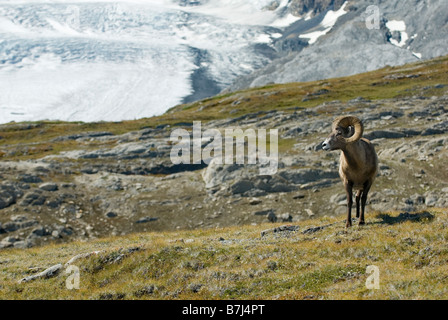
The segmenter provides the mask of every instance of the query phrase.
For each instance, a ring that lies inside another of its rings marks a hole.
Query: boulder
[[[46,197],[42,195],[40,190],[35,190],[26,194],[20,202],[19,205],[24,206],[30,206],[28,205],[36,206],[40,206],[44,204],[46,200]]]
[[[58,185],[55,183],[50,182],[46,183],[39,185],[39,189],[41,189],[47,191],[53,192],[58,190]]]
[[[3,183],[5,184],[0,184],[0,209],[3,209],[15,203],[16,203],[17,199],[21,197],[23,194],[23,192],[20,187],[16,184],[8,183]]]
[[[17,179],[20,181],[26,183],[39,183],[43,182],[41,178],[39,176],[31,174],[22,174],[17,177]]]
[[[134,223],[136,223],[138,224],[150,222],[158,220],[158,218],[148,217],[144,217],[139,219]]]
[[[425,206],[432,207],[436,206],[437,203],[439,199],[438,195],[434,193],[428,193],[424,199]]]
[[[62,264],[58,264],[48,268],[41,272],[37,274],[26,277],[20,280],[19,279],[19,283],[29,282],[30,281],[41,278],[50,278],[56,276],[62,268],[63,267]]]
[[[282,177],[291,183],[298,185],[301,184],[305,184],[318,181],[325,179],[335,179],[339,178],[338,172],[333,170],[331,171],[326,171],[318,169],[290,169],[282,171],[277,174]]]
[[[238,181],[231,186],[231,190],[233,194],[242,194],[247,192],[251,190],[254,186],[254,185],[251,181],[247,180],[242,180]]]
[[[389,139],[395,139],[399,138],[406,137],[406,134],[401,132],[395,131],[382,130],[378,130],[376,131],[372,131],[365,134],[364,133],[364,138],[368,139],[369,140],[373,140],[382,138]]]

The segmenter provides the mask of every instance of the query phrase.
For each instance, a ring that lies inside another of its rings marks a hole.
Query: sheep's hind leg
[[[362,192],[362,190],[358,190],[356,196],[356,218],[359,218],[360,216],[360,200]]]
[[[364,184],[364,188],[363,193],[361,199],[361,216],[359,221],[359,225],[363,225],[365,224],[365,220],[364,216],[365,212],[365,207],[367,200],[367,196],[372,184],[370,181],[368,181]]]

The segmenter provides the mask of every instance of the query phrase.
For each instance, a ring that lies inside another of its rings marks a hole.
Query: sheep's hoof
[[[346,228],[348,228],[352,226],[351,220],[350,222],[349,219],[346,223],[345,229]]]
[[[365,225],[365,221],[364,220],[360,220],[358,224],[360,226]]]

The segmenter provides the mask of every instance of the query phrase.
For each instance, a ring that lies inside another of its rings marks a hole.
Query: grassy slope
[[[271,233],[261,238],[260,231],[281,225],[274,224],[191,231],[135,234],[130,236],[102,239],[86,243],[75,243],[22,250],[3,250],[0,260],[0,299],[323,299],[446,299],[448,295],[448,250],[446,246],[448,235],[448,209],[433,209],[429,211],[411,214],[400,214],[396,212],[370,214],[366,224],[363,228],[354,227],[346,231],[340,217],[310,220],[296,224],[301,228],[296,232]],[[80,288],[72,290],[66,288],[67,275],[64,268],[56,277],[18,284],[18,280],[52,265],[66,262],[76,254],[104,250],[97,255],[78,260],[73,264],[80,268]],[[369,265],[378,266],[380,273],[380,289],[367,289],[365,284],[368,276],[365,269]],[[309,227],[331,224],[336,223],[311,234],[301,233]],[[138,247],[136,251],[128,250]]]

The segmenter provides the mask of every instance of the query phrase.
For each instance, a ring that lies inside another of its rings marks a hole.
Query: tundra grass
[[[299,231],[270,233],[261,238],[260,232],[282,224],[266,224],[215,229],[153,233],[142,233],[87,242],[75,242],[21,250],[11,249],[2,250],[0,261],[0,299],[359,299],[448,299],[448,293],[448,209],[433,209],[414,213],[392,212],[368,213],[366,226],[344,229],[343,216],[313,219],[297,223]],[[80,269],[79,289],[68,289],[67,282],[71,274],[64,268],[54,277],[19,283],[20,279],[59,263],[63,264],[76,254],[101,251],[87,258],[76,260],[73,265]],[[366,270],[369,265],[378,269],[377,290],[369,286],[372,274]],[[312,233],[303,232],[313,226],[328,226]]]

